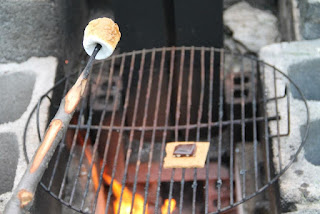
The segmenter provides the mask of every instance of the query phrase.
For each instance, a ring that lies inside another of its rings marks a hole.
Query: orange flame
[[[169,203],[169,199],[165,199],[164,203],[161,208],[161,213],[163,214],[167,214],[168,210]],[[174,211],[176,207],[176,203],[175,199],[171,199],[170,206],[170,214]]]
[[[95,212],[96,214],[105,213],[106,197],[105,199],[104,189],[103,185],[101,185],[100,190],[98,196],[96,211]],[[99,184],[99,175],[97,167],[95,163],[94,162],[92,169],[92,179],[94,187],[95,190],[97,191]],[[90,165],[92,162],[92,156],[90,147],[86,147],[85,151],[85,155]]]
[[[131,204],[133,195],[131,191],[126,187],[125,187],[123,192],[120,210],[119,214],[131,214],[129,213],[138,214],[142,214],[143,212],[144,198],[140,194],[136,193],[135,195],[133,207],[131,213]],[[92,158],[92,150],[90,146],[87,146],[92,144],[88,142],[85,151],[85,156],[90,165],[93,161],[92,174],[92,182],[95,190],[97,191],[99,184],[99,165],[95,163],[95,162]],[[122,186],[115,178],[113,181],[112,190],[115,196],[115,201],[114,199],[113,205],[114,213],[117,214],[120,202],[120,198],[121,194]],[[105,213],[106,201],[106,197],[103,184],[101,185],[100,190],[98,194],[97,206],[96,207],[95,214],[100,214]],[[109,185],[111,184],[111,177],[107,174],[106,169],[103,174],[103,181]],[[84,145],[84,137],[80,131],[77,137],[78,144],[82,146]],[[146,205],[145,213],[148,213],[148,203]]]
[[[120,210],[119,214],[130,214],[131,208],[131,204],[133,195],[130,190],[126,187],[125,187],[123,192]],[[114,200],[113,205],[114,209],[114,213],[117,214],[120,202],[120,199],[122,186],[118,181],[114,179],[113,182],[112,189],[116,199]],[[135,196],[132,212],[134,214],[142,214],[143,212],[144,199],[141,195],[136,193]],[[111,178],[112,177],[105,173],[104,172],[103,177],[106,183],[110,185],[111,183]],[[145,213],[148,213],[148,205],[147,203]]]

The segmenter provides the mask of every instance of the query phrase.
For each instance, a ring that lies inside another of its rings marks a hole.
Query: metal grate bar
[[[283,170],[282,169],[282,160],[281,153],[280,136],[280,130],[279,119],[275,120],[277,121],[277,135],[278,151],[279,167],[279,171]],[[279,112],[278,111],[278,104],[277,91],[276,74],[276,70],[273,66],[273,75],[274,85],[275,101],[275,106],[276,114],[278,117]]]
[[[208,128],[208,126],[213,127],[219,127],[219,122],[208,122],[210,123],[205,123],[185,125],[179,125],[178,127],[174,126],[157,126],[156,129],[158,131],[171,130],[175,131],[176,129],[180,130],[184,130],[187,128],[192,129],[196,129],[197,127],[204,128]],[[96,130],[100,128],[103,130],[109,130],[110,128],[114,131],[118,131],[122,129],[126,131],[134,130],[138,131],[142,130],[141,126],[128,126],[121,128],[121,126],[113,125],[115,126],[105,125],[100,126],[94,125],[89,126],[92,130]],[[241,119],[237,119],[233,120],[233,124],[242,124],[242,122],[246,123],[250,123],[254,122],[252,118],[246,118],[242,120]],[[274,116],[271,116],[266,118],[268,122],[271,121],[277,120],[277,118],[280,119],[282,118],[278,114],[278,117]],[[221,121],[221,125],[224,126],[230,126],[231,122],[232,121],[228,120],[226,121]],[[265,118],[263,117],[256,117],[256,122],[264,122]],[[152,126],[148,126],[144,127],[145,131],[151,131],[153,130]],[[81,125],[80,124],[79,129],[87,129],[87,125]],[[69,125],[70,130],[71,129],[75,129],[78,127],[75,125]]]
[[[188,79],[188,86],[187,111],[187,120],[186,122],[187,128],[190,124],[190,119],[191,111],[192,99],[191,101],[192,93],[192,79],[193,75],[194,59],[194,50],[193,48],[191,49],[190,58],[189,72]],[[179,214],[182,214],[183,203],[184,195],[185,177],[185,169],[182,169],[181,183],[180,188],[180,193],[179,210]],[[189,141],[189,134],[190,130],[188,127],[185,132],[185,141]]]
[[[200,102],[198,111],[197,124],[197,135],[196,140],[199,141],[200,141],[200,125],[202,117],[203,111],[204,96],[205,92],[204,93],[205,87],[205,53],[203,48],[201,51],[201,87],[200,98]]]
[[[244,63],[242,57],[241,60],[241,131],[242,149],[242,170],[241,168],[240,173],[242,176],[242,198],[245,198],[246,196],[246,172],[245,153],[245,121],[244,123],[245,117],[245,106],[244,101],[245,103],[244,96]]]
[[[201,121],[202,117],[203,109],[204,93],[205,85],[205,68],[204,59],[205,61],[204,49],[202,49],[201,52],[201,84],[200,101],[198,111],[197,124],[199,125]],[[192,207],[193,213],[195,213],[196,205],[196,201],[197,183],[197,168],[195,168],[194,171],[193,191],[193,196]],[[200,141],[200,128],[198,125],[197,130],[196,142]]]
[[[87,176],[87,180],[84,193],[82,199],[81,206],[81,210],[83,210],[86,198],[89,190],[89,186],[91,182],[92,178],[92,172],[93,168],[96,158],[100,135],[101,133],[101,129],[99,129],[97,135],[95,142],[93,146],[92,155],[92,160],[89,168],[89,172]],[[114,74],[114,69],[115,59],[116,58],[112,57],[111,62],[109,75],[107,91],[106,92],[105,102],[105,106],[107,105],[111,92],[112,78]],[[100,124],[102,124],[104,116],[105,116],[106,112],[105,108],[100,117]],[[83,157],[85,152],[86,147],[86,143],[85,143],[82,150],[81,157]],[[91,122],[92,114],[92,105],[90,105],[89,117]],[[86,135],[88,135],[90,131],[87,131]],[[80,162],[80,166],[82,162],[80,158]],[[95,204],[93,209],[95,209]],[[80,173],[80,169],[79,167],[79,171]],[[101,183],[101,182],[102,181],[98,182]],[[77,176],[79,175],[78,173]]]
[[[182,170],[181,181],[180,190],[180,194],[179,209],[179,214],[182,214],[183,202],[184,193],[185,179],[185,171],[187,170],[183,169]]]
[[[161,88],[162,86],[164,69],[165,59],[165,55],[166,53],[164,49],[161,54],[160,66],[159,81],[157,87],[156,108],[154,113],[154,117],[152,135],[152,139],[150,147],[148,163],[148,169],[146,182],[145,189],[144,203],[143,208],[144,206],[143,213],[147,212],[146,211],[146,206],[148,197],[149,189],[150,173],[152,162],[154,148],[155,138],[156,128],[158,120],[159,109],[160,105]]]
[[[210,72],[209,79],[210,79],[209,88],[209,93],[208,112],[208,123],[211,123],[212,121],[212,109],[213,97],[213,93],[214,67],[214,57],[215,57],[213,48],[211,48],[210,53],[210,69],[209,67]],[[206,173],[205,192],[205,213],[207,214],[209,209],[209,165],[209,156],[207,156],[206,165]],[[207,139],[209,143],[210,141],[209,151],[211,148],[211,126],[208,126],[208,134]]]
[[[222,129],[223,109],[223,91],[224,73],[224,51],[220,52],[220,81],[219,100],[219,133],[218,152],[218,173],[217,171],[218,177],[217,183],[218,195],[218,201],[217,206],[218,212],[221,208],[221,187],[222,183],[221,176],[221,159],[222,135]]]
[[[266,161],[267,171],[267,181],[270,182],[271,178],[270,162],[270,158],[269,149],[270,151],[269,144],[269,134],[268,129],[267,110],[267,101],[265,87],[265,65],[259,62],[260,67],[262,71],[262,78],[261,83],[262,81],[262,86],[263,92],[262,90],[264,109],[264,130],[265,148]]]
[[[168,126],[169,117],[170,111],[171,97],[172,93],[173,77],[174,68],[175,52],[175,47],[172,47],[171,51],[170,60],[170,72],[169,83],[168,87],[169,87],[167,99],[166,104],[166,110],[165,115],[166,113],[165,120],[165,125]],[[160,192],[161,182],[162,170],[163,162],[165,147],[166,138],[167,134],[167,130],[165,129],[163,133],[161,146],[160,157],[160,163],[158,175],[157,188],[156,197],[155,208],[155,212],[156,214],[158,213],[159,203]]]
[[[81,170],[81,167],[84,159],[85,151],[86,148],[89,142],[89,135],[91,130],[90,129],[90,125],[92,122],[92,113],[90,112],[88,120],[88,124],[89,124],[88,128],[86,131],[85,139],[84,140],[84,145],[83,143],[80,159],[80,163],[79,163],[76,175],[76,178],[74,182],[69,202],[71,205],[75,194],[76,188]],[[90,175],[92,168],[89,172],[87,180],[86,188],[85,189],[85,193],[89,191],[89,184],[91,177],[91,173]],[[81,206],[81,210],[83,209],[85,197],[82,199]],[[91,159],[94,160],[94,159],[95,158]],[[94,162],[93,160],[92,163]]]
[[[191,109],[192,101],[192,89],[194,66],[194,58],[195,52],[193,46],[190,52],[190,62],[189,69],[188,84],[188,88],[187,111],[187,120],[186,125],[189,126],[190,124]],[[188,127],[186,130],[185,140],[188,141],[189,139],[189,134],[190,130]]]
[[[143,128],[142,132],[140,136],[140,141],[138,155],[138,159],[136,162],[136,168],[134,181],[133,194],[131,206],[131,213],[133,209],[133,208],[136,190],[137,183],[137,179],[140,165],[141,159],[141,154],[144,140],[145,130],[144,128],[146,125],[148,114],[148,110],[150,98],[151,89],[152,85],[153,74],[155,61],[155,51],[152,52],[152,53],[150,65],[150,69],[148,83],[147,91],[146,96],[146,100],[144,112],[143,123],[142,128]],[[147,209],[146,208],[144,205],[143,210]],[[142,73],[141,71],[141,75],[143,75]],[[147,200],[147,198],[144,199]]]
[[[102,161],[102,164],[99,177],[99,182],[97,190],[95,196],[93,206],[93,211],[91,212],[95,213],[96,207],[98,200],[99,193],[102,185],[103,176],[104,170],[105,172],[107,154],[109,149],[110,141],[112,133],[110,129],[109,128],[108,137],[107,135],[106,145]],[[120,81],[123,75],[125,60],[125,56],[123,56],[121,60],[121,62],[119,74],[119,78],[117,82],[117,87],[120,87]],[[113,108],[110,124],[113,125],[115,120],[115,114],[118,102],[118,98],[119,94],[117,94]],[[108,103],[108,96],[106,96],[105,105],[105,107],[103,111],[103,116],[106,114],[106,107]],[[101,131],[101,129],[97,132],[97,136],[96,141],[100,139]],[[112,79],[109,75],[108,87],[112,85],[111,80],[112,82]],[[103,124],[103,117],[102,118],[101,116],[99,124]],[[111,68],[112,69],[114,69],[114,63]],[[119,142],[116,144],[119,145]],[[108,209],[106,209],[107,213]],[[111,186],[110,189],[112,189]],[[117,156],[116,159],[117,161]]]
[[[254,61],[251,61],[251,80],[252,98],[252,108],[253,126],[253,135],[254,153],[254,165],[255,183],[255,189],[257,192],[259,188],[258,185],[258,160],[257,156],[258,152],[257,148],[258,144],[257,135],[257,128],[256,115],[257,111],[256,96],[256,88],[255,77],[256,73],[255,72],[255,68],[257,65],[255,67]]]
[[[176,126],[175,133],[175,141],[178,141],[179,136],[179,132],[178,126],[179,128],[179,122],[181,114],[180,109],[181,105],[181,101],[182,85],[183,75],[185,56],[185,51],[183,48],[181,51],[180,61],[179,78],[177,96],[177,101],[175,119],[175,128]],[[174,168],[172,171],[170,183],[168,199],[169,201],[169,205],[167,210],[169,214],[170,212],[171,204],[173,187],[175,170]],[[183,197],[182,197],[180,202],[181,206],[183,202]],[[190,98],[188,93],[188,95],[188,101]],[[191,61],[190,63],[190,70],[191,68]],[[187,128],[186,133],[188,129],[189,128]],[[178,209],[182,209],[182,206],[181,208]]]
[[[41,184],[51,195],[67,206],[82,213],[97,213],[101,206],[100,193],[104,192],[103,204],[106,213],[120,213],[125,203],[130,213],[136,214],[135,210],[137,202],[143,213],[157,213],[170,212],[173,200],[177,200],[177,206],[174,212],[185,213],[220,213],[242,203],[260,193],[273,183],[289,167],[282,165],[288,160],[280,156],[272,156],[272,141],[280,152],[281,147],[280,142],[287,134],[280,134],[280,120],[286,120],[290,133],[290,104],[287,92],[282,96],[277,96],[279,78],[285,78],[292,82],[286,75],[269,64],[259,61],[255,58],[213,48],[201,47],[165,47],[120,54],[99,62],[95,62],[93,72],[99,72],[89,84],[92,88],[81,102],[77,114],[80,118],[73,124],[69,125],[67,134],[61,143],[52,163],[52,169],[47,173],[49,177],[48,185]],[[199,141],[206,140],[210,142],[209,153],[206,160],[205,169],[163,169],[166,143],[172,140]],[[278,111],[280,100],[287,99],[287,116]],[[40,124],[38,114],[42,99],[49,97],[44,94],[32,114],[36,114],[37,123]],[[80,178],[81,167],[88,163],[87,176]],[[269,133],[269,121],[277,123],[277,129]],[[272,167],[272,159],[280,168],[273,174]],[[260,162],[266,167],[266,174],[259,171]],[[274,78],[265,79],[267,70]],[[100,105],[102,91],[105,109]],[[92,161],[86,156],[89,149]],[[65,91],[70,86],[67,78]],[[58,172],[60,167],[64,168],[60,176]],[[267,107],[269,112],[274,112],[274,116],[267,114]],[[104,84],[103,79],[107,79],[108,87]],[[112,132],[118,136],[115,141]],[[72,181],[68,181],[72,172]],[[128,191],[133,197],[127,197]],[[95,105],[99,100],[99,108]],[[81,137],[81,144],[77,142]],[[253,156],[246,152],[253,152]],[[107,76],[103,73],[107,70]],[[248,160],[249,156],[253,161]]]
[[[144,51],[142,53],[139,72],[139,77],[136,94],[133,117],[132,124],[135,125],[137,116],[138,104],[140,97],[141,89],[141,85],[143,73],[145,62],[145,57],[146,55]],[[134,131],[132,130],[131,129],[130,133],[128,150],[127,150],[125,166],[123,179],[122,182],[121,193],[120,198],[120,202],[118,206],[118,214],[120,214],[119,213],[121,209],[121,204],[123,197],[124,190],[127,176],[127,172],[130,158],[132,151],[132,147],[133,137]],[[116,169],[116,163],[115,161],[112,172],[112,181],[110,182],[113,182],[114,177]],[[134,200],[134,196],[132,199],[132,205],[133,205]],[[133,188],[136,188],[136,184],[135,184]],[[132,207],[131,205],[131,209],[130,212],[132,212]],[[128,95],[126,93],[126,100]]]
[[[175,116],[175,141],[178,141],[178,137],[179,133],[178,134],[179,128],[178,130],[179,124],[180,114],[181,114],[180,110],[181,102],[182,84],[183,77],[184,71],[183,73],[184,67],[185,51],[183,48],[181,51],[180,61],[179,78],[178,86],[177,97],[176,113]]]
[[[91,177],[92,168],[94,163],[94,154],[93,156],[92,161],[88,175],[85,189],[82,199],[81,203],[80,210],[84,210],[83,209],[85,202],[86,197],[89,190],[89,188]],[[92,114],[92,105],[95,100],[96,100],[96,96],[98,88],[97,86],[94,90],[93,98],[90,101],[91,105],[90,106],[89,116],[88,125],[89,128],[91,126]],[[97,78],[96,85],[100,85],[102,78],[102,74],[104,63],[102,63],[100,67],[99,72]],[[83,147],[81,155],[83,156],[84,152],[86,148],[86,144],[84,144]],[[110,93],[110,88],[107,89],[107,94]],[[114,58],[111,65],[113,68],[114,62]],[[79,123],[81,121],[81,117],[79,117],[78,120]],[[97,140],[95,141],[95,145],[98,145]],[[106,97],[105,103],[107,103],[107,99],[108,95]],[[110,75],[113,75],[113,72],[110,72]],[[89,133],[88,129],[86,133],[89,134]],[[94,203],[94,208],[92,209],[95,209],[95,205]],[[80,112],[82,109],[81,107]],[[102,118],[99,119],[102,120]],[[96,138],[98,139],[100,137]],[[89,122],[90,120],[90,124]],[[100,132],[99,130],[98,132]],[[94,151],[92,152],[94,153]],[[109,83],[110,85],[110,82]],[[78,133],[77,134],[78,136]]]
[[[270,135],[270,138],[279,137],[277,136],[281,137],[284,137],[289,135],[290,133],[290,120],[291,122],[290,117],[290,95],[289,97],[287,93],[288,87],[286,84],[284,95],[280,97],[277,97],[278,100],[279,99],[286,98],[287,100],[287,132],[282,134],[283,133],[272,135]],[[271,99],[273,100],[277,99],[276,98]]]
[[[230,204],[233,204],[234,202],[234,187],[233,183],[234,179],[234,84],[231,84],[230,97],[231,102],[230,107]],[[231,54],[232,58],[234,57],[233,53],[232,55]],[[233,61],[232,64],[233,66]]]
[[[195,52],[193,47],[192,46],[190,57],[190,63],[189,80],[189,89],[190,91],[188,93],[188,114],[189,120],[187,121],[187,125],[190,125],[190,114],[191,106],[192,88],[192,81],[194,66],[194,56]],[[192,205],[192,213],[195,213],[196,203],[195,205],[196,200],[196,196],[197,180],[196,182],[197,174],[196,169],[194,169],[194,178],[192,188],[193,188]],[[199,130],[197,128],[197,137],[198,135]],[[201,107],[199,105],[199,111]],[[200,119],[201,121],[201,117],[197,119]],[[189,132],[189,129],[186,130]],[[198,142],[198,139],[197,140]]]
[[[153,50],[157,52],[162,52],[162,50],[168,51],[172,51],[173,48],[174,48],[176,52],[184,50],[185,51],[190,51],[193,47],[195,51],[199,51],[203,48],[206,51],[210,51],[212,47],[195,47],[191,46],[189,47],[185,46],[181,46],[181,47],[165,47],[149,49],[136,50],[115,55],[113,57],[117,58],[121,58],[123,56],[132,56],[134,52],[136,56],[137,55],[141,55],[143,51],[146,54],[151,53]],[[218,53],[219,53],[222,51],[228,53],[230,52],[223,49],[215,48],[214,47],[214,51]],[[234,54],[241,57],[247,57],[240,54],[236,53]],[[93,64],[98,64],[99,62],[97,61]],[[110,60],[111,59],[107,59],[106,61]]]
[[[132,78],[134,69],[135,59],[136,56],[134,52],[131,58],[129,73],[129,78],[127,87],[125,100],[124,104],[123,113],[121,120],[121,127],[119,135],[120,135],[119,139],[118,139],[114,165],[112,166],[113,168],[111,178],[111,182],[109,186],[109,191],[108,191],[106,207],[105,212],[108,212],[110,206],[110,202],[113,186],[114,179],[115,175],[115,166],[116,168],[119,153],[119,149],[124,130],[123,128],[125,124],[125,115],[127,111],[129,102],[131,83],[132,85]],[[104,150],[103,165],[103,169],[105,168],[107,163],[106,161],[108,150]],[[124,188],[121,189],[120,201],[119,206],[121,206],[122,199],[124,190]],[[123,75],[124,60],[123,62],[122,60],[121,71],[121,75]],[[110,134],[111,136],[111,127],[108,134],[108,139]],[[123,187],[124,185],[123,183],[126,181],[122,181],[122,185]],[[115,111],[114,109],[113,113],[114,115]],[[120,210],[120,207],[118,207],[118,210]]]
[[[81,169],[81,164],[82,166],[84,156],[85,148],[87,145],[89,137],[90,127],[89,125],[86,133],[84,142],[81,154],[80,159],[75,178],[73,185],[72,191],[71,192],[71,196],[69,202],[69,204],[72,204],[74,197],[75,192],[78,181],[79,176]],[[92,123],[91,122],[91,120],[88,120],[88,124]]]

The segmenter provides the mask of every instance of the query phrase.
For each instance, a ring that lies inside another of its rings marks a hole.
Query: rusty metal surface
[[[269,68],[274,69],[277,75],[284,75],[279,71],[255,58],[237,55],[242,65],[239,73],[234,73],[230,66],[225,66],[225,57],[234,56],[221,49],[198,47],[173,47],[136,51],[116,55],[107,60],[94,63],[93,78],[89,79],[90,88],[77,111],[80,119],[70,125],[68,129],[74,133],[74,137],[67,136],[61,143],[52,167],[45,172],[51,177],[50,182],[41,184],[52,196],[76,211],[84,213],[95,213],[100,189],[104,189],[106,200],[105,209],[110,213],[127,203],[128,191],[132,196],[128,209],[133,212],[138,202],[145,213],[160,213],[165,200],[176,201],[175,213],[218,213],[223,212],[236,213],[234,207],[257,195],[277,180],[280,175],[272,172],[270,137],[280,139],[283,133],[269,137],[268,125],[270,121],[280,122],[282,114],[268,115],[265,112],[267,105],[277,110],[277,101],[286,99],[289,107],[289,96],[271,98],[266,95],[264,69]],[[172,141],[191,141],[210,141],[209,154],[204,169],[162,169],[166,143]],[[78,185],[77,179],[73,181],[72,192],[82,192],[82,197],[75,199],[71,196],[66,201],[64,195],[69,194],[65,188],[71,163],[75,157],[73,148],[79,145],[76,138],[80,133],[85,141],[80,145],[82,149],[80,156],[78,174],[84,162],[87,172],[86,185]],[[62,164],[60,153],[68,153],[61,183],[57,184],[59,191],[55,192],[51,189],[53,181],[57,180],[56,171]],[[252,142],[252,160],[248,162],[245,148],[248,142]],[[90,147],[92,162],[88,161],[86,157],[87,147]],[[88,195],[92,199],[92,194],[96,195],[90,206],[86,203]],[[94,167],[99,168],[99,178],[95,178]],[[92,187],[95,179],[99,180],[98,189]],[[266,173],[261,173],[260,162],[264,164]],[[254,180],[252,184],[246,183],[248,175]],[[236,189],[241,189],[242,195],[236,197]],[[237,151],[238,164],[236,168],[235,164],[235,155]],[[266,182],[260,182],[261,177]],[[76,204],[74,200],[81,200]],[[250,65],[244,68],[243,64]],[[116,193],[115,186],[119,189]],[[217,71],[220,75],[214,75]],[[118,200],[118,204],[113,203]]]

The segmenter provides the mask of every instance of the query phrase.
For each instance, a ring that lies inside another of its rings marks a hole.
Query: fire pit
[[[277,152],[271,149],[272,138],[279,139],[290,132],[290,97],[287,93],[289,87],[294,87],[303,101],[305,100],[300,90],[287,76],[277,69],[253,57],[234,54],[221,49],[201,47],[166,47],[155,49],[134,51],[113,56],[107,60],[95,62],[86,95],[81,102],[64,138],[57,149],[41,184],[43,188],[59,201],[74,210],[83,213],[217,213],[225,211],[229,213],[237,213],[236,206],[256,196],[276,181],[291,165],[305,142],[305,137],[293,157],[283,167],[280,152],[280,140]],[[166,143],[174,141],[210,141],[210,148],[204,168],[182,169],[162,169]],[[287,79],[288,83],[285,89],[277,88],[276,79],[278,75]],[[278,123],[278,134],[270,136],[268,128],[269,122]],[[278,102],[285,102],[288,108],[285,114],[278,112]],[[274,91],[266,91],[264,86],[267,81],[274,81]],[[65,88],[69,88],[69,77],[57,83],[57,87],[65,83]],[[273,108],[276,115],[267,115],[266,108]],[[287,127],[279,127],[279,120],[287,120]],[[278,161],[279,170],[274,170],[273,161]],[[240,69],[235,69],[233,62],[239,61]],[[305,105],[306,117],[309,118],[307,105]],[[276,96],[279,91],[283,91],[283,96]],[[42,108],[39,104],[33,113]]]

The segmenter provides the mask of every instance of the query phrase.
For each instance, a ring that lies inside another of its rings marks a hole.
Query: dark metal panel
[[[176,45],[179,46],[183,45],[192,46],[213,46],[219,48],[223,46],[223,25],[222,12],[223,4],[222,0],[202,0],[198,1],[192,0],[175,0],[174,3],[175,11],[176,37]]]
[[[122,34],[121,39],[119,45],[121,52],[127,51],[131,51],[137,49],[149,48],[166,46],[166,42],[165,21],[164,14],[162,6],[162,1],[158,0],[153,1],[143,0],[132,1],[130,0],[117,0],[112,3],[114,4],[115,18],[120,28]]]

